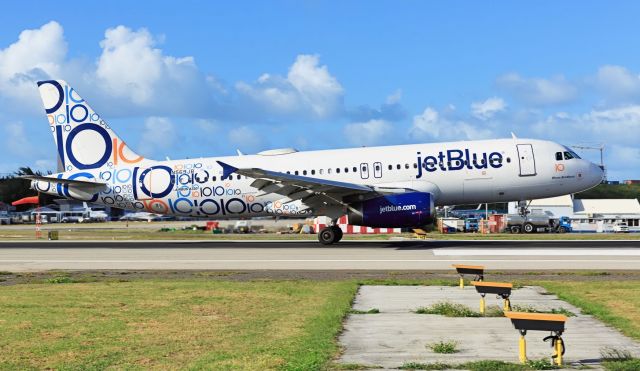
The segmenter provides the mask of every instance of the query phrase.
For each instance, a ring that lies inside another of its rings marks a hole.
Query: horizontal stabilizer
[[[80,187],[102,187],[108,185],[105,183],[97,182],[90,180],[85,180],[69,179],[48,177],[44,176],[32,175],[26,175],[18,177],[23,179],[53,183],[65,184]]]

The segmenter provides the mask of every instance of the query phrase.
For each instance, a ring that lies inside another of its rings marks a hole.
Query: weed
[[[380,310],[376,308],[373,308],[366,311],[359,310],[353,309],[349,310],[349,314],[376,314],[380,313]]]
[[[480,317],[480,314],[472,310],[465,305],[448,302],[439,302],[427,307],[421,307],[416,309],[414,313],[421,314],[432,314],[443,315],[447,317]]]
[[[14,273],[7,271],[0,271],[0,275],[11,275]]]
[[[631,354],[628,350],[621,350],[614,348],[609,347],[605,347],[600,350],[601,359],[604,361],[625,361],[630,360],[633,358]]]
[[[455,369],[455,366],[443,363],[426,363],[408,362],[399,367],[399,369],[406,370],[442,370]]]
[[[444,341],[440,341],[435,343],[429,344],[426,346],[429,348],[435,353],[444,354],[451,354],[456,353],[459,351],[457,348],[458,343],[455,341]]]
[[[74,281],[73,279],[67,276],[56,276],[46,280],[46,283],[56,284],[73,283]]]
[[[549,370],[558,369],[559,367],[551,363],[548,359],[544,358],[543,359],[535,360],[528,360],[527,362],[527,366],[532,369],[535,370]]]
[[[374,365],[369,365],[353,363],[343,364],[335,363],[331,365],[331,369],[334,370],[365,370],[383,368],[382,366]]]
[[[505,361],[487,360],[483,360],[481,361],[477,361],[465,363],[459,366],[460,369],[464,369],[472,371],[523,371],[527,369],[527,366],[519,364],[504,362]]]

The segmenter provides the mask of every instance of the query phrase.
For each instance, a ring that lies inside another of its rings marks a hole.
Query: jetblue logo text
[[[417,205],[402,205],[400,206],[388,205],[386,206],[381,206],[380,209],[380,214],[391,212],[406,211],[415,210],[417,209]]]
[[[441,151],[436,155],[431,155],[425,156],[423,160],[419,151],[417,155],[418,172],[415,178],[421,178],[424,170],[428,172],[434,172],[438,170],[443,171],[452,171],[461,170],[465,168],[470,169],[487,169],[489,166],[493,168],[498,168],[502,167],[503,155],[497,152],[492,152],[488,154],[485,152],[479,154],[473,153],[468,149],[461,150],[455,149],[445,151]]]

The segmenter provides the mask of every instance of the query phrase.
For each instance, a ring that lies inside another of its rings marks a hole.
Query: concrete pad
[[[379,309],[381,314],[349,315],[339,340],[345,351],[338,362],[381,366],[385,368],[396,368],[407,362],[432,363],[439,362],[455,364],[484,359],[518,362],[518,333],[507,318],[449,318],[437,315],[414,314],[414,309],[445,301],[463,304],[478,312],[480,295],[471,286],[462,290],[457,287],[427,286],[363,286],[356,297],[353,308],[358,310]],[[590,316],[581,314],[579,309],[548,294],[541,287],[527,287],[513,291],[511,305],[525,305],[541,310],[563,308],[575,313],[577,317],[569,317],[563,337],[566,345],[565,363],[581,362],[592,363],[599,359],[601,350],[606,347],[629,351],[634,357],[640,357],[640,344]],[[550,343],[541,341],[549,332],[531,331],[527,334],[527,354],[530,360],[550,357],[553,353]],[[457,341],[459,352],[452,354],[439,354],[432,352],[428,345],[440,341]],[[488,294],[486,298],[487,305],[502,305],[502,300]]]

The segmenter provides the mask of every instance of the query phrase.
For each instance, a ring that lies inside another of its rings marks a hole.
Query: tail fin
[[[67,171],[115,167],[119,165],[135,164],[144,161],[143,157],[138,155],[127,146],[98,114],[94,112],[84,99],[80,97],[76,91],[64,81],[59,80],[38,81],[38,86],[58,152],[59,167]]]

